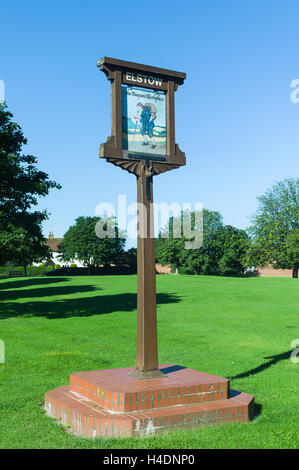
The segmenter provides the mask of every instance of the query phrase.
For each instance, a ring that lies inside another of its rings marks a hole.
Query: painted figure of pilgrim
[[[144,141],[142,144],[144,146],[148,145],[147,135],[152,143],[151,149],[156,147],[156,145],[153,134],[153,130],[155,126],[155,122],[154,121],[156,117],[157,111],[156,106],[152,103],[146,103],[144,106],[140,101],[137,105],[137,116],[139,117],[139,121],[141,128],[140,132],[143,137]],[[136,123],[137,125],[137,120]]]

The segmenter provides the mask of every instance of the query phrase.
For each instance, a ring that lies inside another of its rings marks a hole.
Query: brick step
[[[70,377],[70,390],[112,411],[125,412],[139,411],[178,405],[199,403],[227,399],[229,394],[229,380],[218,376],[172,364],[165,364],[158,367],[164,374],[163,378],[140,380],[128,375],[134,368],[128,368],[101,370],[73,373]]]
[[[206,425],[214,425],[225,422],[246,422],[251,418],[254,408],[254,396],[231,390],[230,398],[211,402],[175,405],[162,408],[147,409],[146,411],[116,412],[103,408],[98,404],[75,392],[70,390],[70,386],[62,386],[45,394],[45,409],[49,416],[60,419],[62,424],[69,425],[76,434],[87,437],[130,437],[139,436],[181,428],[191,428]]]

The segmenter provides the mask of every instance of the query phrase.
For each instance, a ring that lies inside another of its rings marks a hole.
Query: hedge
[[[45,273],[50,271],[54,268],[51,266],[45,266],[41,265],[43,266],[28,266],[26,269],[26,275],[29,276],[36,276],[45,274]],[[22,266],[14,267],[10,267],[0,267],[0,276],[3,277],[7,277],[9,276],[9,272],[14,271],[20,271],[24,276],[24,269]]]

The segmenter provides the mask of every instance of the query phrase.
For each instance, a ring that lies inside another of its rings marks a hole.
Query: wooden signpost
[[[153,176],[186,165],[185,156],[175,142],[174,109],[174,92],[186,77],[184,73],[104,57],[97,64],[111,82],[111,134],[100,148],[100,156],[110,162],[137,176],[138,226],[138,257],[137,261],[138,277],[137,302],[137,360],[136,367],[77,372],[70,374],[70,383],[45,393],[45,408],[48,415],[59,419],[61,424],[69,426],[76,434],[87,437],[126,437],[143,436],[176,428],[187,428],[233,421],[247,422],[254,413],[254,396],[231,390],[228,379],[174,364],[158,364],[157,339],[156,294],[153,217]]]
[[[129,374],[141,379],[159,377],[165,377],[158,367],[155,264],[154,241],[153,199],[153,176],[174,169],[178,168],[186,163],[185,155],[179,148],[175,141],[174,93],[187,76],[183,73],[105,57],[98,61],[98,66],[106,75],[111,82],[111,133],[106,142],[100,146],[100,157],[136,175],[137,179],[138,223],[137,252],[137,272],[138,276],[137,303],[137,354],[136,369]]]

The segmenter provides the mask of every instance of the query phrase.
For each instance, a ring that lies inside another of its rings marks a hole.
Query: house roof
[[[58,252],[59,250],[59,246],[60,244],[63,240],[63,238],[54,238],[54,236],[53,232],[50,232],[49,236],[46,241],[45,244],[50,247],[50,249],[54,252]]]

